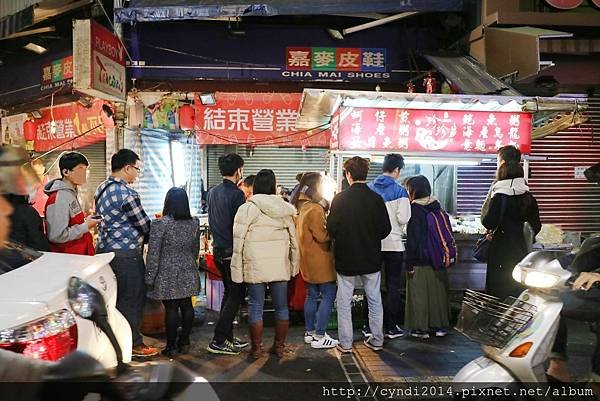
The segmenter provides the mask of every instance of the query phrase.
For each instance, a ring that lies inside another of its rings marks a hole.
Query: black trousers
[[[403,273],[403,258],[404,252],[386,251],[382,251],[383,271],[385,275],[385,287],[386,295],[382,298],[382,302],[384,311],[384,331],[395,329],[396,325],[400,325],[399,319],[400,305],[402,301],[401,291],[405,275]],[[368,322],[368,306],[364,309],[364,315],[365,322]],[[368,304],[365,296],[365,303]]]
[[[566,318],[580,321],[591,322],[600,322],[600,301],[592,298],[584,298],[576,293],[580,291],[571,291],[561,294],[561,298],[564,303],[560,318],[558,331],[552,351],[551,358],[567,360],[567,342],[568,334]],[[600,345],[598,341],[600,338],[600,334],[596,333],[597,339],[594,351],[592,355],[592,372],[596,375],[600,375]],[[600,291],[593,289],[589,291]]]
[[[194,317],[194,311],[191,298],[187,298],[167,300],[162,300],[165,310],[165,321],[167,341],[166,348],[174,349],[177,344],[179,346],[190,345],[190,338]],[[181,315],[181,325],[182,329],[180,334],[179,341],[177,341],[177,330],[179,325]]]
[[[140,329],[146,297],[144,277],[145,273],[145,265],[142,255],[136,251],[115,251],[115,256],[110,265],[116,277],[118,290],[117,295],[116,307],[129,323],[132,333],[132,341],[134,347],[139,346],[143,343],[143,339]]]
[[[245,285],[242,283],[236,283],[231,280],[231,270],[230,266],[231,260],[231,255],[230,251],[218,248],[214,248],[213,252],[216,265],[221,275],[224,285],[224,291],[220,314],[215,328],[214,341],[220,344],[226,340],[233,341],[233,322],[238,312],[245,295]]]

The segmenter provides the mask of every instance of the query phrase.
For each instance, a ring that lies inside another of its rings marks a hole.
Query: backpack
[[[450,221],[446,212],[441,209],[440,210],[428,212],[426,217],[427,225],[427,230],[426,247],[427,253],[431,260],[433,268],[448,268],[456,262],[457,252],[456,244],[452,232]]]

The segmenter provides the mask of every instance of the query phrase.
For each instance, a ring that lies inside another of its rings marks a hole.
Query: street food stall
[[[527,173],[531,147],[531,135],[534,112],[542,110],[569,110],[576,105],[568,99],[537,99],[497,96],[448,95],[305,89],[298,125],[299,129],[329,122],[331,133],[331,152],[330,169],[337,182],[337,189],[341,190],[344,185],[342,166],[345,160],[357,155],[369,158],[372,165],[370,175],[379,174],[384,154],[395,152],[404,155],[408,175],[423,174],[430,180],[434,194],[451,216],[459,253],[459,259],[450,276],[452,289],[484,289],[486,266],[472,258],[472,252],[477,238],[484,230],[479,221],[478,211],[494,178],[497,148],[508,145],[518,146],[524,156],[524,167]],[[489,170],[489,181],[480,189],[477,209],[463,207],[470,192],[462,190],[470,185],[467,172],[469,167]]]

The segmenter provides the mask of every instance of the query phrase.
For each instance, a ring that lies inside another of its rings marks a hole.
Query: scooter
[[[95,323],[97,327],[107,335],[116,353],[118,365],[115,372],[109,372],[95,359],[83,352],[75,351],[49,368],[44,381],[44,400],[83,400],[87,394],[101,394],[102,400],[119,401],[160,401],[164,400],[185,401],[200,400],[219,401],[218,396],[206,380],[177,362],[148,362],[137,364],[124,364],[121,348],[108,321],[108,315],[104,298],[99,291],[79,278],[71,276],[68,287],[68,297],[72,310],[78,315]]]
[[[567,252],[543,250],[532,252],[516,265],[512,273],[513,279],[528,287],[518,298],[509,297],[503,301],[495,297],[473,291],[467,290],[457,324],[456,329],[471,339],[481,343],[484,355],[470,362],[457,373],[453,380],[453,388],[458,391],[465,386],[474,389],[511,387],[520,383],[542,383],[547,381],[544,364],[548,360],[558,329],[560,314],[563,304],[559,296],[560,291],[570,290],[570,284],[573,279],[571,272],[563,268],[558,258]]]

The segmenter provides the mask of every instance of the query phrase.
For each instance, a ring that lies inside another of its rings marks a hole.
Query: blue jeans
[[[377,272],[369,274],[357,276],[346,276],[337,274],[337,305],[338,335],[340,344],[343,348],[348,349],[352,347],[353,337],[352,312],[351,312],[353,296],[357,278],[361,278],[368,303],[368,310],[369,324],[372,334],[372,344],[376,346],[382,346],[384,341],[383,332],[383,311],[380,288],[381,282],[381,272]]]
[[[307,284],[307,295],[304,306],[305,326],[306,331],[311,332],[316,330],[316,335],[324,335],[327,324],[329,320],[336,294],[336,289],[337,287],[335,282],[328,282],[330,283],[316,284]],[[321,301],[318,305],[318,299],[321,295]]]
[[[275,316],[276,320],[289,320],[287,293],[288,283],[287,281],[282,281],[278,282],[251,284],[247,284],[249,300],[248,301],[248,307],[249,323],[251,324],[263,321],[263,312],[266,289],[268,284],[270,290],[274,308],[275,308]]]

